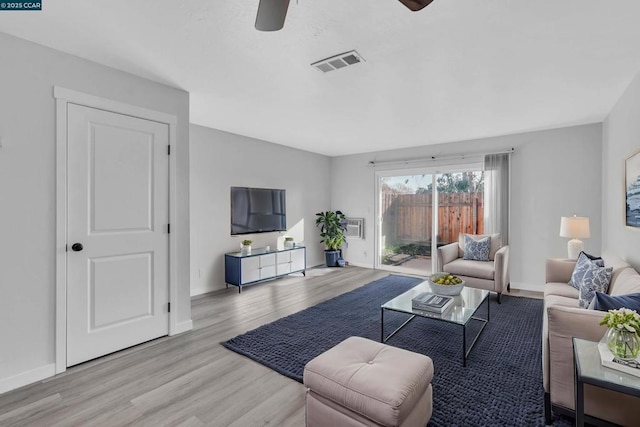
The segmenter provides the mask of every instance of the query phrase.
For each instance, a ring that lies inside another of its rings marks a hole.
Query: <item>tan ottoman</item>
[[[432,360],[426,356],[400,349],[359,337],[350,337],[336,346],[308,362],[304,369],[303,380],[307,388],[306,401],[306,425],[310,427],[343,426],[426,426],[432,414],[432,389],[431,382],[434,371]]]

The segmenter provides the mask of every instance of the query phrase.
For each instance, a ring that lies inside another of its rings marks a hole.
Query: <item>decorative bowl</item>
[[[452,276],[457,278],[457,276],[446,273],[440,273],[435,273],[428,277],[428,282],[431,288],[433,293],[438,295],[455,296],[460,294],[465,285],[465,281],[463,280],[457,284],[439,284],[434,282],[443,276]]]

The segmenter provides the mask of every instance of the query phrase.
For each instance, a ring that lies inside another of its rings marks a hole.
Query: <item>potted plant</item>
[[[250,254],[251,252],[251,248],[252,240],[246,239],[242,241],[241,252],[243,254]]]
[[[294,245],[294,238],[292,237],[285,237],[284,240],[284,247],[287,248],[292,248]]]
[[[338,260],[341,256],[341,248],[345,241],[345,234],[347,225],[345,215],[339,210],[337,211],[329,211],[317,213],[316,226],[320,228],[321,243],[325,243],[325,256],[327,267],[333,267],[338,265]]]

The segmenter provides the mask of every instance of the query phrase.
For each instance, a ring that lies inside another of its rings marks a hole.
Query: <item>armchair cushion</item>
[[[459,258],[446,265],[446,271],[449,273],[462,276],[473,277],[490,280],[494,280],[495,274],[494,263],[490,261],[483,262],[479,261],[466,260]]]
[[[468,235],[464,236],[465,248],[463,258],[465,260],[485,261],[489,261],[490,245],[490,238],[488,237],[482,238],[477,240]]]

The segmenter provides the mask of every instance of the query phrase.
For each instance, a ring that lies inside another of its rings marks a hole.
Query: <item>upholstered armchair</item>
[[[438,271],[454,274],[465,280],[467,286],[488,290],[496,293],[500,304],[502,292],[510,290],[509,261],[509,245],[502,245],[501,234],[483,235],[473,235],[461,233],[457,242],[442,246],[438,248]],[[469,255],[465,258],[465,235],[469,239],[473,239],[473,245],[485,238],[489,238],[490,243],[486,260],[466,259],[475,257]]]

